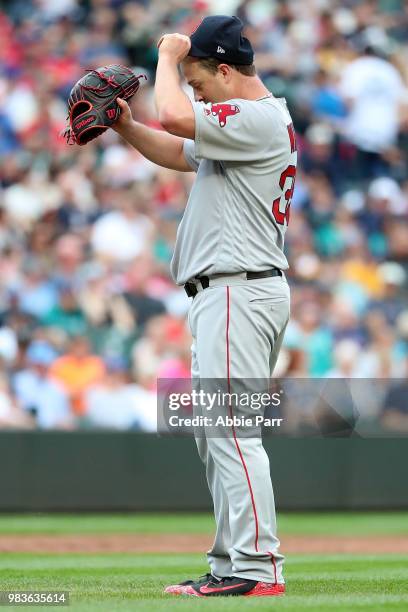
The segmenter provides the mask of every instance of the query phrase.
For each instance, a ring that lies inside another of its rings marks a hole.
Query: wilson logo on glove
[[[115,99],[119,97],[127,101],[139,90],[141,78],[148,78],[144,75],[136,76],[128,67],[120,65],[109,65],[90,71],[77,82],[71,91],[68,101],[69,112],[68,117],[69,125],[62,134],[69,144],[85,145],[111,127],[119,116],[120,110]]]
[[[76,124],[75,127],[77,130],[83,127],[96,119],[96,115],[92,115],[88,117],[88,118],[81,121]]]

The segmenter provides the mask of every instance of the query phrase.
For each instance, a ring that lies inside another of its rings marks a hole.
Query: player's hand
[[[176,33],[172,34],[167,34],[161,37],[157,44],[159,51],[159,55],[165,54],[170,56],[179,64],[188,54],[191,47],[191,42],[188,36]]]
[[[114,131],[120,132],[124,130],[131,124],[133,120],[130,108],[126,101],[118,97],[116,101],[120,109],[120,114],[116,122],[111,126]]]

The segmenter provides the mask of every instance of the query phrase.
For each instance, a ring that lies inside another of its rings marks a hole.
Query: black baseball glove
[[[121,65],[109,65],[90,71],[77,82],[72,89],[68,101],[69,112],[68,116],[69,124],[63,134],[69,144],[85,145],[108,129],[119,117],[120,109],[116,101],[118,97],[128,101],[140,88],[140,78],[146,78],[145,74],[137,76],[128,68]]]

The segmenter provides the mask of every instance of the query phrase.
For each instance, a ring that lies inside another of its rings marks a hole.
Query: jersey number
[[[290,216],[290,205],[294,190],[296,174],[296,166],[290,165],[281,173],[279,184],[282,191],[285,202],[285,209],[282,213],[280,206],[282,196],[275,199],[272,206],[272,213],[277,223],[281,225],[288,225]],[[284,192],[286,182],[290,180],[290,187]]]

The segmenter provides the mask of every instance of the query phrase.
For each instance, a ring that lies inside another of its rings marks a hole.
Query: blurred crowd
[[[276,376],[306,377],[406,378],[408,373],[408,89],[408,2],[403,0],[229,0],[214,2],[202,0],[12,0],[1,3],[0,23],[0,427],[55,428],[101,427],[150,431],[155,429],[156,378],[189,377],[190,339],[185,317],[190,302],[168,273],[176,232],[195,175],[158,168],[128,146],[111,130],[85,147],[70,146],[59,136],[66,123],[66,101],[72,84],[88,69],[111,63],[123,63],[149,78],[132,103],[134,118],[160,130],[152,98],[159,37],[166,32],[190,33],[206,13],[238,14],[254,47],[258,72],[274,95],[287,99],[297,132],[299,167],[286,241],[292,299],[292,315],[276,370]],[[385,427],[408,428],[408,410],[403,400],[392,419],[378,413]]]

